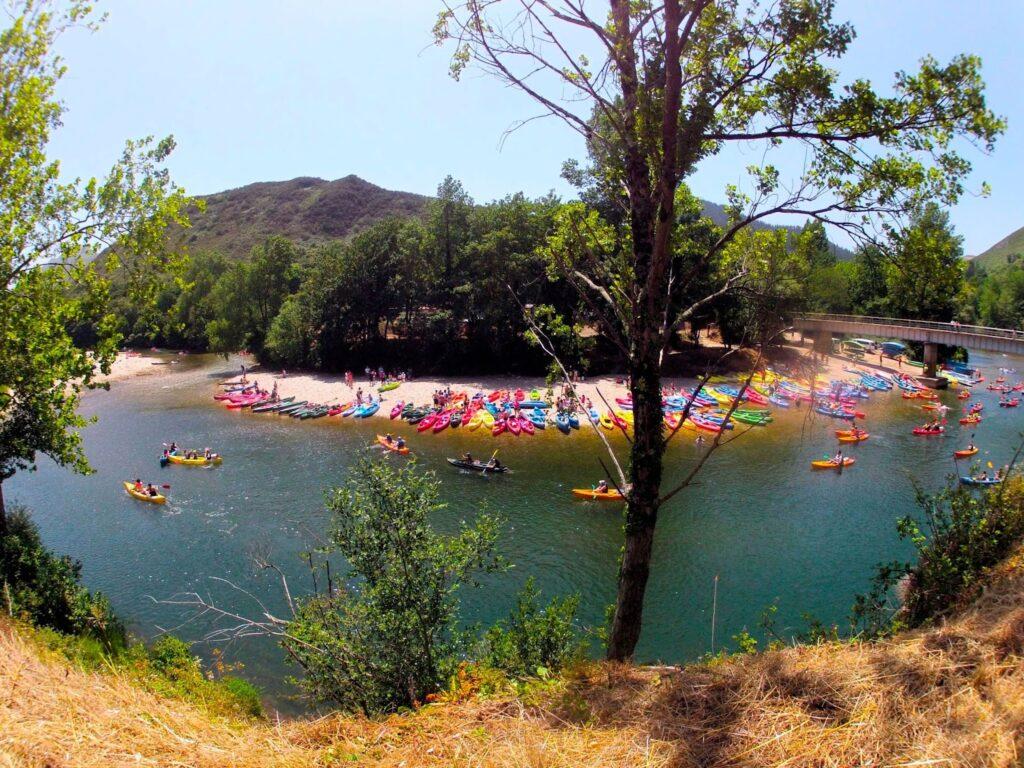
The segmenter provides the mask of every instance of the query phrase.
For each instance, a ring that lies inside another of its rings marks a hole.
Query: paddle
[[[490,467],[491,462],[493,462],[499,449],[496,449],[492,455],[491,459],[487,463],[482,473],[482,476],[486,474],[487,471]]]

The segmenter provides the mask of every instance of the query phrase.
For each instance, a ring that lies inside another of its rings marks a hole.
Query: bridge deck
[[[806,314],[794,319],[793,328],[804,331],[822,331],[844,334],[959,346],[969,349],[1024,355],[1024,331],[964,325],[954,325],[947,323],[849,315],[827,314]]]

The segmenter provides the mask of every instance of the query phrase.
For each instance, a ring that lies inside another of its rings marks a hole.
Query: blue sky
[[[179,143],[170,169],[191,194],[209,193],[258,181],[287,179],[302,175],[336,178],[353,173],[384,187],[430,194],[446,173],[458,177],[478,202],[520,190],[532,195],[568,191],[558,175],[562,160],[583,154],[580,138],[556,120],[534,121],[501,142],[506,128],[538,111],[527,98],[485,77],[470,74],[457,83],[447,75],[448,53],[433,47],[430,34],[438,4],[430,0],[308,0],[288,3],[263,0],[110,0],[99,3],[110,19],[98,33],[71,32],[59,45],[70,69],[60,92],[69,110],[52,148],[69,176],[102,174],[129,137],[173,134]],[[897,69],[911,69],[926,52],[943,60],[960,51],[981,54],[992,108],[1009,119],[1009,129],[991,157],[968,152],[975,166],[972,190],[987,180],[994,189],[989,199],[968,195],[951,214],[968,253],[977,253],[1024,224],[1024,211],[1018,203],[1024,159],[1024,112],[1019,94],[1024,5],[1020,0],[898,0],[838,0],[837,17],[853,21],[859,36],[840,68],[845,75],[887,84]],[[751,158],[737,154],[714,159],[690,181],[699,196],[722,202],[724,185],[738,181]]]

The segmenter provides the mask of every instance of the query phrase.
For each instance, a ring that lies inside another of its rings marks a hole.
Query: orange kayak
[[[954,451],[954,457],[959,458],[965,458],[977,454],[979,449],[977,447],[973,448],[965,449]]]
[[[577,489],[573,488],[571,493],[578,498],[605,501],[624,501],[623,495],[616,490],[610,489],[605,492],[601,492],[591,489]]]
[[[376,438],[378,443],[388,450],[404,455],[409,453],[409,448],[406,446],[400,448],[397,443],[397,440],[393,440],[389,443],[384,435],[377,435]]]

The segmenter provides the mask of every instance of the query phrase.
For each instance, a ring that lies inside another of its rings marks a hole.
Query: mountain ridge
[[[966,257],[972,265],[983,267],[988,270],[997,269],[1017,261],[1024,256],[1024,227],[1021,227],[1000,240],[978,255]]]
[[[173,235],[171,239],[187,246],[193,252],[218,251],[234,259],[245,258],[253,247],[273,235],[280,235],[303,245],[347,238],[385,218],[421,216],[432,197],[414,193],[383,188],[351,173],[334,181],[305,175],[282,181],[260,181],[210,194],[195,196],[206,204],[205,211],[191,210],[192,226]],[[702,199],[705,214],[721,226],[728,219],[723,205]],[[832,242],[832,250],[840,260],[852,259],[853,253]],[[780,228],[799,233],[799,226],[756,224],[758,228]]]

